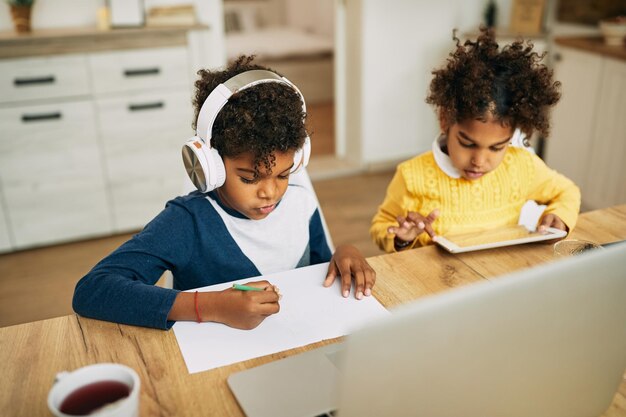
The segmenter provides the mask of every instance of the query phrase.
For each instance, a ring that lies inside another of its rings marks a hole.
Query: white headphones
[[[302,104],[302,109],[306,114],[306,105],[303,96],[298,88],[287,79],[267,70],[252,70],[241,73],[218,85],[209,95],[201,107],[196,124],[196,135],[184,143],[182,151],[183,161],[188,175],[194,185],[202,192],[209,192],[223,185],[226,175],[223,161],[217,150],[211,147],[212,128],[218,114],[232,95],[236,93],[259,84],[273,82],[280,83],[288,86],[299,94]],[[301,168],[307,165],[311,151],[310,139],[307,134],[302,148],[298,149],[294,156],[294,164],[290,173],[295,173]]]

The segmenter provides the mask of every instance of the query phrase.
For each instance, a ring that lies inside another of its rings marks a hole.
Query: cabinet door
[[[0,139],[0,179],[5,199],[7,215],[13,232],[15,248],[22,248],[82,237],[100,235],[111,231],[110,213],[105,189],[100,150],[97,143],[94,111],[92,102],[81,101],[44,105],[0,109],[0,123],[3,127]]]
[[[582,197],[585,207],[591,209],[605,208],[613,205],[626,203],[626,61],[604,58],[604,64],[595,121],[595,126],[591,142],[590,152],[586,157],[588,165],[586,180],[582,183]]]
[[[11,250],[12,248],[11,240],[9,235],[9,231],[8,222],[5,216],[4,203],[4,198],[0,193],[0,253],[6,252]]]
[[[107,174],[111,192],[116,232],[142,227],[163,208],[166,201],[181,194],[185,174],[182,161],[181,151],[183,143],[192,135],[191,122],[193,115],[189,93],[181,88],[152,94],[136,94],[118,98],[100,99],[97,102]]]
[[[546,140],[544,157],[548,165],[568,177],[580,186],[584,183],[587,173],[587,162],[592,146],[592,139],[594,120],[597,110],[598,94],[602,65],[601,58],[588,53],[580,52],[567,48],[557,48],[554,55],[560,58],[555,60],[555,79],[562,83],[562,98],[552,112],[552,126],[550,135]]]
[[[0,178],[5,182],[52,180],[63,180],[80,176],[84,177],[88,176],[102,179],[102,173],[99,150],[97,145],[94,109],[93,103],[89,101],[70,102],[17,107],[0,109],[0,124],[2,128],[0,135]]]
[[[56,57],[30,58],[0,61],[0,102],[13,102],[38,99],[84,96],[90,93],[86,59],[84,55],[69,55]]]
[[[4,187],[8,212],[15,238],[15,247],[19,249],[108,234],[112,231],[109,208],[102,180],[96,182],[90,177],[79,177],[57,181],[48,181],[44,179],[36,182],[11,182]]]
[[[119,233],[137,230],[142,228],[151,220],[164,209],[167,202],[175,197],[183,194],[183,188],[184,184],[182,176],[173,175],[168,177],[162,176],[146,177],[123,181],[111,181],[111,198],[113,203],[114,231]]]

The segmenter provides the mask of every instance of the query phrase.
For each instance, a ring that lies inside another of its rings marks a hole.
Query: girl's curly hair
[[[532,51],[533,43],[518,40],[499,49],[493,30],[480,26],[481,33],[475,42],[468,40],[462,45],[454,32],[453,38],[456,42],[456,49],[450,53],[446,67],[432,71],[434,75],[426,102],[435,105],[441,119],[445,126],[471,119],[482,119],[490,113],[503,124],[518,128],[529,138],[536,129],[545,137],[549,131],[549,108],[557,103],[560,98],[560,83],[552,80],[553,71],[540,63],[544,56]]]
[[[299,94],[288,86],[278,83],[263,83],[234,94],[219,112],[213,125],[212,131],[211,146],[217,150],[222,157],[234,157],[249,152],[253,155],[254,166],[257,176],[261,165],[270,173],[275,164],[274,153],[295,150],[301,147],[307,134],[304,121],[306,117]],[[193,102],[195,109],[195,121],[197,119],[201,106],[212,91],[220,84],[242,72],[259,69],[277,72],[268,68],[252,63],[254,56],[241,56],[229,64],[225,70],[218,71],[198,70],[199,79],[195,82],[196,92]],[[196,121],[192,126],[196,128]]]

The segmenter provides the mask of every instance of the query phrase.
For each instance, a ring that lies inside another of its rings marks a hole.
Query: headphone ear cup
[[[193,137],[184,144],[182,151],[182,156],[186,171],[191,181],[198,190],[202,192],[209,192],[223,185],[225,181],[225,169],[224,164],[217,150],[210,148],[199,137]]]
[[[295,152],[294,157],[294,164],[292,169],[290,173],[293,174],[298,172],[302,168],[307,166],[310,158],[311,152],[311,144],[309,136],[307,136],[302,147]]]
[[[207,192],[213,190],[222,186],[225,182],[226,175],[224,163],[221,157],[216,149],[207,147],[208,153],[207,158],[209,162],[209,172],[210,174],[208,183],[211,185],[207,188]]]

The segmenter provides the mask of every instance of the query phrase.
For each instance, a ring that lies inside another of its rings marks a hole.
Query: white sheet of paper
[[[196,289],[200,291],[222,290],[236,283],[242,283],[265,279],[279,288],[282,295],[280,312],[265,319],[257,328],[250,330],[240,330],[216,323],[177,322],[173,327],[176,338],[189,372],[195,373],[266,355],[349,334],[353,330],[389,313],[372,295],[357,301],[354,297],[354,288],[349,298],[341,297],[339,278],[332,287],[326,288],[322,286],[329,264],[325,263],[265,276],[261,278],[250,278]]]

